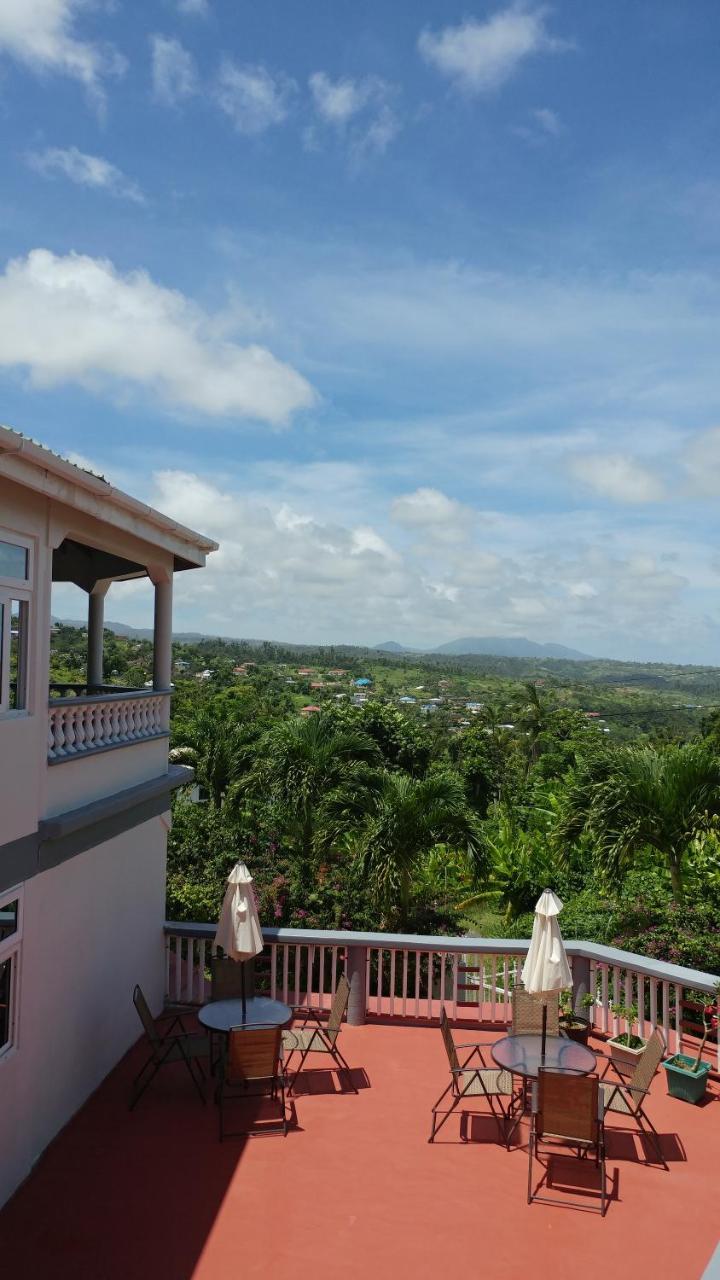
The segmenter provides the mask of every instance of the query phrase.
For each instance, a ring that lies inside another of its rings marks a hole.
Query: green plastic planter
[[[684,1054],[677,1054],[672,1058],[668,1059],[662,1064],[666,1071],[668,1088],[668,1093],[672,1096],[691,1103],[698,1103],[705,1095],[707,1080],[712,1064],[705,1060],[701,1060],[696,1071],[688,1071],[677,1065],[680,1061],[690,1066],[694,1063],[694,1059]]]

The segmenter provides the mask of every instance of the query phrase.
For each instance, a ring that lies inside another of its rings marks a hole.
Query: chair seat
[[[196,1058],[209,1056],[209,1038],[205,1034],[199,1033],[184,1034],[177,1040],[164,1058],[165,1062],[170,1062],[185,1058]],[[161,1041],[159,1053],[164,1056],[163,1042]]]
[[[511,1074],[506,1070],[490,1068],[480,1069],[474,1069],[468,1068],[460,1073],[458,1080],[460,1090],[464,1097],[491,1095],[502,1096],[510,1096],[513,1092],[513,1083]]]
[[[605,1083],[601,1083],[601,1087],[604,1109],[629,1116],[634,1114],[634,1109],[631,1105],[626,1095],[617,1085]]]
[[[284,1031],[282,1037],[283,1050],[289,1053],[296,1051],[314,1051],[330,1053],[330,1049],[316,1028],[299,1028],[295,1030]]]

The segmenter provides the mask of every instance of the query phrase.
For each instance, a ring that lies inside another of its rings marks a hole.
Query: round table
[[[545,1039],[545,1051],[543,1055],[541,1034],[519,1034],[507,1036],[495,1042],[491,1048],[491,1056],[498,1066],[523,1078],[522,1090],[518,1098],[513,1098],[509,1112],[511,1118],[518,1112],[507,1138],[508,1145],[523,1117],[528,1111],[529,1092],[528,1081],[537,1079],[539,1069],[560,1070],[582,1075],[590,1074],[596,1068],[596,1054],[585,1046],[564,1037],[547,1035]]]
[[[542,1052],[542,1038],[540,1034],[520,1034],[504,1037],[493,1044],[491,1050],[492,1058],[498,1066],[525,1078],[537,1078],[539,1069],[562,1070],[584,1075],[592,1073],[596,1066],[596,1056],[593,1051],[575,1041],[563,1037],[551,1035],[546,1036],[544,1056]]]
[[[230,999],[211,1002],[202,1007],[198,1014],[198,1019],[203,1026],[211,1032],[228,1034],[233,1027],[266,1026],[270,1025],[286,1027],[292,1019],[292,1009],[283,1003],[263,996],[247,997],[245,1004],[245,1017],[243,1018],[241,999]]]

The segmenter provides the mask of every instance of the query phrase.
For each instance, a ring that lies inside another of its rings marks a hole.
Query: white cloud
[[[240,65],[226,58],[221,65],[215,89],[215,98],[221,109],[228,115],[237,131],[248,136],[258,135],[272,126],[282,123],[289,113],[289,102],[296,88],[295,82],[280,73],[273,75],[262,65]]]
[[[418,46],[421,56],[460,88],[470,93],[486,93],[500,88],[529,56],[541,53],[558,52],[569,47],[566,42],[549,36],[546,30],[546,7],[528,8],[520,3],[499,11],[483,22],[470,18],[455,27],[449,26],[437,33],[426,29],[419,35]]]
[[[562,133],[563,129],[562,123],[557,112],[547,107],[533,109],[531,114],[541,129],[550,136],[557,137]]]
[[[102,388],[109,383],[150,390],[169,405],[209,415],[257,419],[274,424],[286,423],[295,411],[313,404],[316,394],[301,375],[258,345],[241,346],[225,337],[216,317],[211,317],[181,293],[158,285],[144,270],[121,275],[109,261],[73,254],[62,257],[38,248],[23,259],[12,260],[0,280],[0,367],[27,367],[34,384],[45,387],[66,383]]]
[[[464,509],[460,503],[436,489],[425,487],[394,499],[391,510],[394,521],[411,528],[433,528],[450,524],[456,524],[462,517]]]
[[[144,204],[145,198],[139,187],[118,168],[104,158],[87,154],[73,146],[67,149],[49,148],[41,152],[29,152],[26,158],[28,165],[43,176],[51,177],[59,174],[80,185],[105,190],[111,195]]]
[[[206,16],[209,12],[209,7],[208,0],[177,0],[178,11],[185,15],[198,16]]]
[[[388,102],[395,92],[395,88],[375,75],[357,79],[346,77],[333,81],[324,71],[318,71],[309,76],[309,85],[314,106],[321,125],[347,137],[352,162],[358,165],[372,153],[383,154],[402,128],[399,118]],[[308,150],[317,150],[319,146],[318,129],[305,129],[304,142]]]
[[[67,75],[83,83],[96,99],[102,100],[101,82],[104,76],[122,74],[126,65],[125,60],[110,47],[78,39],[74,30],[76,17],[86,5],[86,0],[0,0],[0,50],[36,71],[49,71]]]
[[[638,504],[661,501],[665,495],[665,488],[658,476],[631,457],[621,454],[586,454],[572,459],[569,465],[572,474],[599,495],[621,503]]]
[[[717,497],[720,493],[720,427],[711,428],[692,437],[686,446],[684,456],[681,460],[687,475],[689,487],[692,493],[707,497]]]
[[[308,80],[316,111],[325,122],[342,128],[375,97],[384,95],[384,86],[377,78],[369,76],[363,79],[341,78],[333,82],[325,72],[320,71],[312,74]]]
[[[166,105],[173,106],[190,97],[198,91],[198,78],[194,58],[176,38],[157,35],[151,36],[153,93],[156,100]]]

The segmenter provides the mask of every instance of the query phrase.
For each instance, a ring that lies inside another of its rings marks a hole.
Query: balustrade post
[[[581,1001],[584,995],[591,991],[591,963],[589,958],[575,955],[572,961],[572,976],[573,980],[572,997],[572,1003],[574,1012],[583,1016],[587,1016],[587,1011],[583,1009]]]
[[[366,946],[352,945],[347,947],[346,956],[346,973],[350,986],[350,991],[347,1015],[347,1021],[349,1025],[362,1025],[366,1022],[367,1002],[367,950]]]

